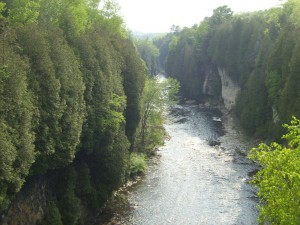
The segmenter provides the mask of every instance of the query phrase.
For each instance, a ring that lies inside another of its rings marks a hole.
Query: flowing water
[[[203,108],[196,106],[178,106],[171,112],[169,120],[165,127],[170,137],[159,151],[160,157],[159,163],[150,167],[146,178],[131,191],[128,196],[131,209],[123,215],[121,220],[116,224],[157,225],[171,224],[178,225],[235,225],[246,225],[257,224],[257,204],[256,191],[247,182],[249,173],[255,171],[256,167],[240,153],[249,148],[249,143],[242,135],[234,130],[224,130],[224,124],[220,119],[221,115],[218,110]]]

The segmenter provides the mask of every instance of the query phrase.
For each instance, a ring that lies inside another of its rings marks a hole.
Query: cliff
[[[225,69],[218,67],[218,74],[221,80],[222,91],[221,92],[221,96],[223,100],[225,108],[229,111],[232,110],[236,103],[236,100],[241,90],[239,86],[229,77]]]
[[[6,214],[3,214],[0,219],[0,224],[5,225],[31,225],[40,223],[43,220],[47,203],[46,198],[46,185],[44,179],[36,179],[27,183],[26,183],[22,189],[17,195],[13,203],[7,211]]]
[[[238,84],[231,79],[224,68],[220,67],[216,67],[211,66],[211,67],[206,68],[204,82],[202,88],[202,95],[207,96],[211,99],[217,100],[223,102],[224,106],[226,110],[231,111],[234,107],[236,105],[236,101],[241,89]]]
[[[202,88],[202,93],[204,96],[208,96],[213,99],[216,100],[220,100],[221,96],[221,92],[222,86],[221,80],[217,70],[216,67],[212,66],[208,66],[205,70],[204,78],[205,76],[204,82]]]

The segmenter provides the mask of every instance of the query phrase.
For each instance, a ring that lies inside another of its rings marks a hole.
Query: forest
[[[273,8],[268,10],[249,13],[235,14],[228,6],[222,6],[214,10],[213,15],[204,19],[201,23],[190,28],[182,28],[173,29],[169,34],[153,41],[160,50],[160,63],[165,66],[166,73],[180,81],[181,85],[181,94],[185,97],[201,101],[206,97],[221,101],[221,83],[219,77],[215,75],[212,90],[209,94],[205,93],[202,88],[208,73],[218,74],[218,69],[225,70],[228,75],[241,89],[235,108],[235,114],[239,117],[241,124],[248,134],[271,139],[280,137],[282,133],[281,124],[290,122],[293,115],[299,118],[300,114],[298,73],[300,68],[299,59],[299,23],[300,13],[298,1],[290,0],[281,7]]]
[[[152,150],[164,142],[164,134],[162,112],[167,106],[176,102],[175,96],[178,90],[182,98],[218,105],[224,104],[222,97],[223,85],[219,73],[224,70],[240,90],[231,113],[239,119],[241,125],[249,136],[263,140],[270,144],[262,144],[251,150],[249,157],[259,163],[263,168],[252,182],[261,189],[258,193],[261,203],[260,224],[299,224],[300,186],[299,153],[300,114],[300,1],[289,0],[280,7],[258,12],[235,14],[228,6],[221,6],[214,10],[212,16],[189,28],[172,25],[170,33],[152,39],[138,40],[133,38],[118,13],[118,4],[109,0],[1,0],[0,6],[0,211],[2,224],[21,224],[26,221],[32,224],[52,225],[77,225],[91,223],[109,197],[132,176],[145,171],[145,156],[153,154]],[[154,75],[163,71],[169,78],[161,84]],[[36,195],[34,203],[25,202],[24,195],[30,199],[32,195]],[[21,209],[24,213],[17,218],[13,215]],[[162,98],[161,93],[170,93]]]
[[[33,0],[6,0],[0,2],[0,112],[0,200],[1,224],[45,224],[50,225],[69,224],[86,224],[98,214],[101,208],[114,191],[120,187],[132,175],[145,170],[144,154],[150,154],[150,150],[163,142],[164,133],[155,131],[151,126],[160,127],[162,122],[160,110],[154,109],[152,105],[164,103],[166,99],[155,99],[150,93],[156,88],[155,92],[170,89],[168,82],[158,83],[157,79],[149,76],[147,67],[141,58],[131,37],[125,27],[123,20],[118,14],[118,5],[113,1],[85,0]],[[19,208],[24,212],[18,216],[13,215]],[[40,208],[37,213],[34,208]]]

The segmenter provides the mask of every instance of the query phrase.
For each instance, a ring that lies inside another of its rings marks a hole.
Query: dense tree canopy
[[[149,74],[153,75],[157,75],[160,71],[159,60],[159,52],[158,48],[154,45],[152,41],[145,39],[136,39],[135,42],[136,46],[141,58],[142,58],[146,65],[148,69]]]
[[[161,128],[162,121],[161,112],[164,104],[170,100],[160,96],[168,89],[171,94],[179,88],[178,83],[171,78],[161,84],[156,78],[147,78],[148,71],[153,75],[165,68],[165,72],[180,81],[180,94],[184,97],[200,100],[221,99],[222,87],[218,73],[219,69],[224,69],[228,75],[241,89],[234,111],[249,134],[272,138],[279,137],[282,131],[281,124],[289,122],[292,116],[300,117],[300,46],[299,42],[300,28],[300,3],[296,0],[289,0],[283,6],[264,11],[236,15],[225,5],[214,10],[213,15],[204,19],[199,25],[181,29],[174,25],[172,32],[153,41],[139,40],[132,43],[124,27],[123,20],[118,14],[119,7],[114,0],[11,0],[5,0],[0,3],[0,192],[0,212],[5,211],[26,181],[37,176],[47,178],[47,202],[43,224],[84,224],[90,215],[84,215],[83,211],[93,214],[128,177],[133,161],[141,160],[134,151],[146,152],[162,142],[164,132]],[[288,146],[276,144],[262,145],[252,153],[252,158],[258,160],[264,168],[254,182],[261,188],[262,204],[261,220],[277,224],[295,224],[299,222],[298,197],[297,158],[299,121],[294,120],[286,137]],[[278,185],[285,190],[286,196],[280,195],[278,188],[269,188]],[[270,193],[278,199],[268,198]],[[204,88],[210,81],[212,86]],[[271,160],[264,161],[262,155]],[[294,203],[287,206],[287,200]],[[280,214],[279,220],[273,217]]]
[[[37,116],[36,108],[33,101],[33,96],[28,87],[28,82],[26,75],[29,71],[29,62],[14,51],[14,46],[5,38],[3,32],[1,35],[2,41],[1,45],[2,58],[0,61],[0,131],[0,161],[1,165],[0,174],[0,184],[1,188],[0,199],[0,210],[4,209],[8,206],[10,198],[12,197],[14,193],[19,191],[29,173],[30,168],[35,159],[37,153],[34,144],[35,139],[34,126],[34,117]]]
[[[127,178],[129,174],[129,156],[135,145],[136,133],[141,117],[141,99],[147,70],[134,45],[126,33],[121,17],[117,14],[118,6],[114,1],[82,0],[71,1],[67,0],[14,0],[0,2],[0,49],[1,53],[0,68],[0,211],[7,209],[11,201],[28,179],[37,176],[49,177],[47,188],[47,202],[43,224],[80,224],[90,216],[81,213],[83,206],[92,215]]]

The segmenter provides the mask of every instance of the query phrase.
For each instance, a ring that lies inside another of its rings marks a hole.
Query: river
[[[159,163],[151,165],[147,175],[144,180],[138,183],[128,195],[130,209],[122,215],[121,220],[115,224],[158,225],[170,224],[183,225],[248,225],[257,224],[257,199],[255,189],[247,183],[249,174],[258,169],[243,154],[250,146],[249,141],[240,133],[222,121],[220,111],[192,105],[176,106],[172,111],[165,127],[169,137],[164,146],[159,149]]]

